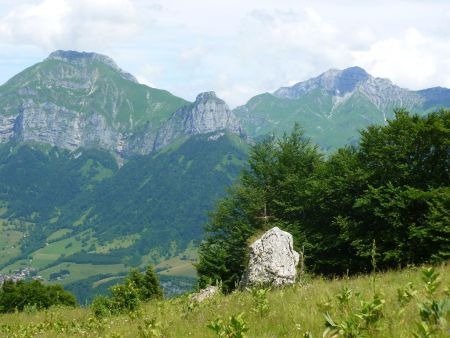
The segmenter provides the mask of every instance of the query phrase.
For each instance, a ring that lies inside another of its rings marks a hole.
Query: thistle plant
[[[448,296],[441,300],[436,300],[436,293],[441,283],[439,279],[439,273],[437,273],[433,267],[422,269],[422,278],[426,295],[426,300],[423,302],[418,304],[421,321],[417,323],[417,331],[413,333],[416,338],[428,338],[432,337],[443,328],[446,328],[446,323],[445,314],[450,312],[450,302]]]
[[[269,302],[267,296],[270,290],[270,288],[254,288],[250,290],[252,295],[253,301],[253,305],[252,312],[259,314],[261,318],[265,316],[269,311]]]
[[[231,316],[228,323],[224,322],[222,318],[218,317],[207,325],[207,328],[211,329],[216,333],[217,337],[224,338],[246,338],[245,332],[249,329],[243,318],[243,313],[239,313],[241,314]]]

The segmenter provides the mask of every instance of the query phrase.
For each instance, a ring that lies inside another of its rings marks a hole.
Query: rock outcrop
[[[212,298],[217,294],[218,294],[220,290],[217,286],[210,286],[201,290],[197,293],[194,294],[190,297],[190,301],[200,303],[208,299]]]
[[[158,131],[154,145],[154,149],[158,149],[170,143],[179,137],[200,134],[208,133],[220,130],[228,130],[239,135],[243,135],[243,130],[238,120],[225,102],[216,96],[215,92],[205,92],[198,95],[194,103],[180,108],[170,118]]]
[[[357,93],[362,95],[383,112],[388,112],[386,111],[397,105],[409,109],[420,106],[424,103],[425,99],[420,93],[408,90],[397,86],[387,79],[373,77],[360,67],[351,67],[343,70],[331,69],[316,77],[303,82],[300,82],[290,87],[282,87],[274,92],[273,95],[280,98],[293,99],[297,99],[309,93],[314,90],[323,90],[333,97],[333,109],[340,105],[344,104],[351,96]]]
[[[297,273],[296,268],[299,262],[299,254],[293,248],[293,236],[287,232],[280,230],[277,226],[268,231],[259,239],[254,242],[250,247],[250,253],[248,266],[242,278],[240,286],[242,288],[251,287],[261,285],[272,285],[276,286],[289,285],[294,283],[296,278]]]

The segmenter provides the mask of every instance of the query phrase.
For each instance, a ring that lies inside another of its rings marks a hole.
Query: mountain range
[[[342,70],[332,69],[316,77],[289,87],[282,87],[272,93],[264,93],[251,98],[246,104],[235,109],[235,113],[240,119],[248,135],[254,138],[269,133],[281,134],[291,129],[294,122],[299,122],[304,129],[305,133],[326,152],[356,141],[359,135],[358,131],[372,124],[384,124],[386,120],[394,117],[394,108],[404,108],[412,113],[424,114],[450,105],[450,89],[439,87],[416,91],[405,89],[395,85],[387,79],[373,77],[360,67],[353,67]]]
[[[291,130],[294,123],[299,122],[307,135],[326,152],[357,141],[359,130],[371,124],[382,124],[392,117],[395,108],[402,107],[414,113],[424,114],[450,105],[450,90],[439,87],[416,91],[400,88],[387,79],[375,78],[359,67],[328,71],[315,78],[251,98],[247,103],[232,110],[213,92],[200,93],[192,103],[166,91],[141,84],[130,74],[119,68],[111,58],[95,53],[68,51],[55,51],[48,58],[16,75],[0,87],[0,275],[31,267],[46,280],[59,278],[62,283],[76,291],[80,301],[85,302],[94,293],[120,278],[132,267],[143,267],[149,263],[154,264],[174,290],[192,284],[192,279],[178,279],[174,276],[193,277],[192,261],[209,212],[246,165],[249,144],[272,133],[280,135]]]

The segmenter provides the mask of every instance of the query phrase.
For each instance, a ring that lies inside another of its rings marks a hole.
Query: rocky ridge
[[[208,133],[220,130],[227,130],[239,135],[243,136],[244,132],[238,120],[225,102],[216,96],[215,92],[205,92],[198,95],[194,103],[182,107],[174,113],[171,117],[158,131],[154,145],[154,151],[170,143],[180,137]]]
[[[235,108],[234,112],[240,120],[249,136],[255,139],[271,132],[280,135],[291,130],[294,123],[299,122],[304,131],[306,136],[319,145],[324,151],[331,151],[339,147],[355,143],[359,136],[359,131],[373,124],[381,125],[394,117],[395,108],[403,108],[412,113],[422,115],[443,108],[450,108],[450,89],[437,87],[418,91],[414,91],[399,87],[387,79],[374,77],[358,66],[342,70],[332,69],[318,76],[289,87],[282,87],[272,93],[264,93],[251,98],[245,105]]]
[[[165,91],[139,84],[133,76],[119,68],[111,58],[100,54],[70,51],[57,51],[50,54],[46,60],[29,68],[16,76],[0,87],[0,142],[16,141],[21,142],[39,142],[66,149],[74,150],[80,147],[104,149],[110,151],[120,158],[126,158],[138,154],[146,154],[159,149],[179,137],[211,132],[226,129],[241,135],[242,129],[237,119],[225,103],[212,92],[200,94],[192,104]]]
[[[72,150],[82,147],[108,150],[122,159],[155,151],[179,138],[197,134],[228,130],[236,134],[255,138],[274,132],[280,134],[290,131],[294,122],[299,122],[309,137],[325,149],[332,149],[352,142],[357,139],[359,130],[371,124],[381,124],[393,116],[393,109],[399,107],[423,114],[441,107],[450,107],[450,89],[436,87],[419,91],[412,91],[396,86],[390,80],[373,77],[362,68],[354,67],[342,70],[332,69],[316,77],[289,87],[283,87],[271,94],[267,93],[254,97],[245,105],[232,110],[212,92],[200,93],[192,104],[165,91],[139,84],[132,75],[124,71],[110,58],[101,54],[71,51],[57,51],[50,54],[48,58],[18,74],[0,87],[0,142],[37,142]]]
[[[297,99],[317,88],[324,90],[332,96],[334,104],[333,108],[344,103],[350,96],[358,92],[363,95],[380,110],[384,111],[395,105],[408,109],[424,104],[425,98],[416,92],[405,89],[395,85],[388,79],[373,77],[360,67],[351,67],[343,70],[331,69],[315,78],[300,82],[290,87],[282,87],[274,92],[273,95],[280,98],[293,99]]]

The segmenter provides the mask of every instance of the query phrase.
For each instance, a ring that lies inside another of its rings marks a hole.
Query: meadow
[[[7,337],[259,337],[411,337],[448,337],[449,323],[449,302],[450,268],[449,264],[436,267],[434,273],[419,267],[413,267],[403,270],[332,279],[303,276],[294,286],[276,289],[258,289],[247,291],[236,291],[228,295],[218,295],[200,304],[191,302],[188,294],[170,300],[152,301],[142,304],[138,311],[114,316],[96,317],[89,308],[53,308],[39,312],[31,308],[22,313],[0,315],[0,335]],[[439,304],[437,310],[433,304]]]

